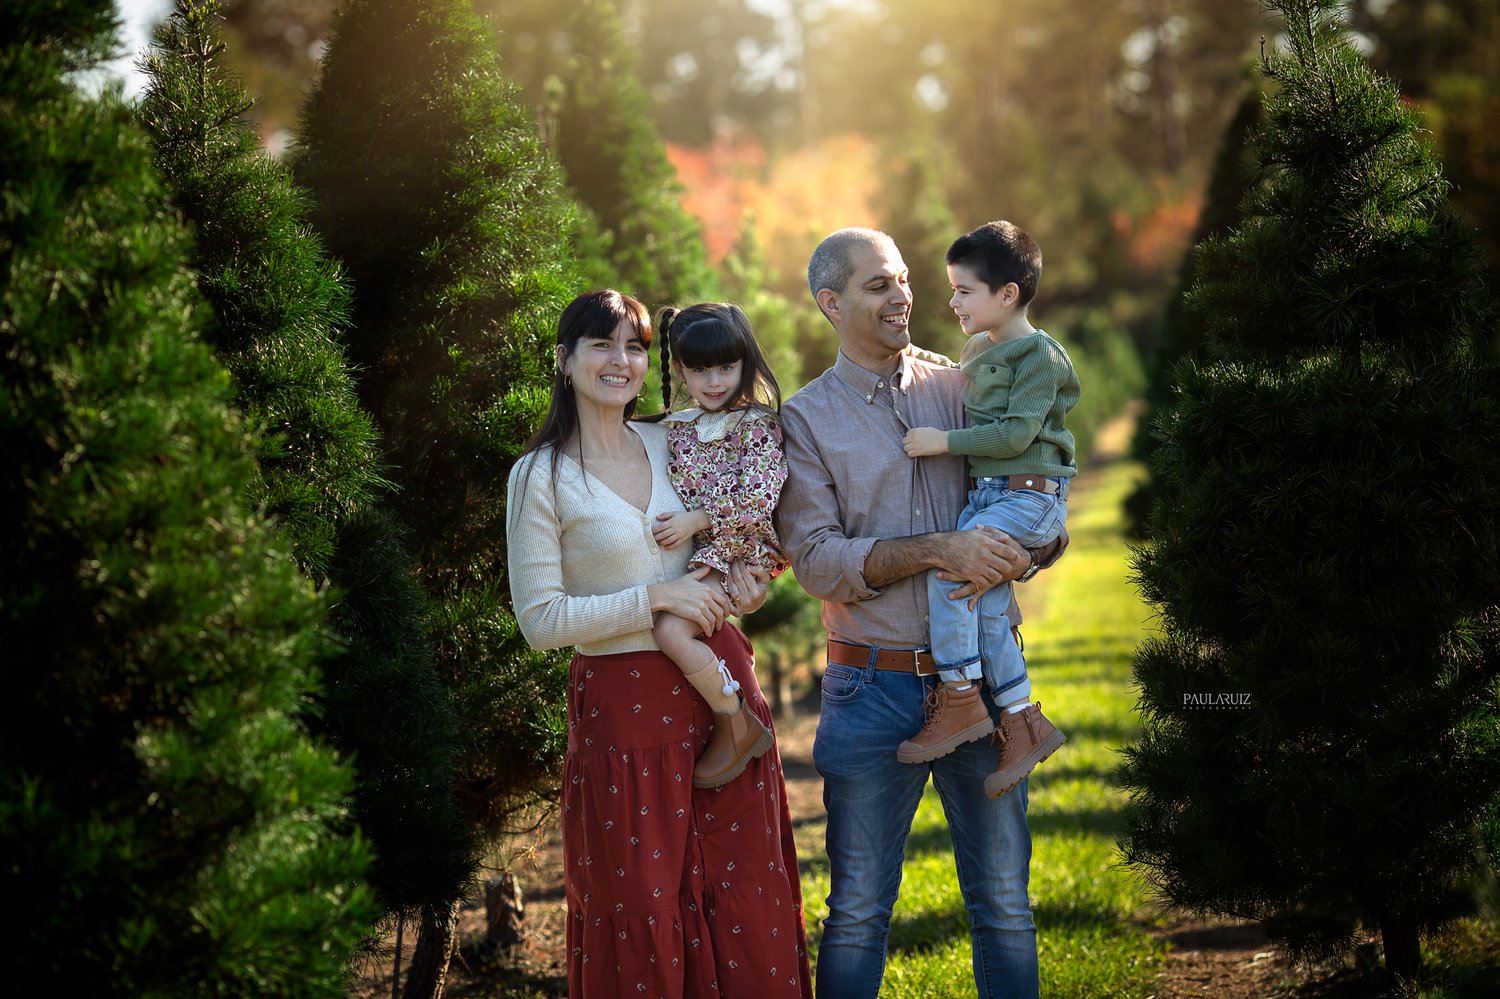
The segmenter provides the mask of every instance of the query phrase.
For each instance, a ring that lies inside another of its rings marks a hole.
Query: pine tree
[[[295,172],[315,197],[314,225],[349,269],[354,291],[350,355],[360,367],[359,394],[385,434],[401,519],[410,525],[438,648],[438,668],[458,709],[463,742],[460,793],[474,821],[493,836],[511,829],[518,810],[555,793],[565,741],[563,656],[531,652],[510,614],[505,570],[504,503],[508,468],[539,419],[550,374],[556,317],[577,286],[568,249],[575,222],[558,171],[544,152],[530,117],[500,73],[494,36],[465,0],[442,0],[416,5],[399,0],[356,0],[339,11],[319,81],[303,111]],[[423,916],[422,955],[407,994],[427,994],[440,987],[453,926],[451,910],[428,909]]]
[[[638,57],[626,40],[614,0],[488,0],[481,6],[494,8],[508,71],[521,84],[566,175],[569,189],[588,212],[602,242],[605,268],[588,274],[592,284],[616,287],[652,305],[681,304],[718,298],[699,225],[681,205],[682,190],[650,113],[649,98],[638,76]]]
[[[230,405],[227,376],[197,334],[204,314],[187,270],[187,237],[154,177],[150,148],[115,89],[94,100],[68,82],[110,49],[115,28],[106,3],[18,0],[0,18],[0,440],[8,465],[0,496],[6,530],[0,543],[0,641],[7,683],[7,711],[0,729],[0,894],[21,918],[11,932],[6,984],[18,995],[48,994],[63,985],[87,995],[343,995],[343,968],[371,914],[369,891],[360,884],[369,849],[346,829],[350,773],[297,722],[314,687],[324,608],[264,521],[243,503],[254,473],[248,430]]]
[[[1449,209],[1441,170],[1392,82],[1373,74],[1341,30],[1335,0],[1276,0],[1290,51],[1264,62],[1275,87],[1250,147],[1258,170],[1237,227],[1201,247],[1192,304],[1206,317],[1210,363],[1183,363],[1153,469],[1164,487],[1152,523],[1155,543],[1133,559],[1145,596],[1161,610],[1162,636],[1141,646],[1134,665],[1146,730],[1128,753],[1122,781],[1133,791],[1125,854],[1178,906],[1264,920],[1296,956],[1344,951],[1360,924],[1380,928],[1388,971],[1408,978],[1419,972],[1419,937],[1466,907],[1478,867],[1479,830],[1496,816],[1500,782],[1500,499],[1500,380],[1476,350],[1493,316],[1475,239]]]
[[[423,597],[400,525],[377,504],[388,486],[380,476],[379,434],[359,403],[339,338],[348,322],[348,291],[305,220],[309,198],[292,182],[289,170],[263,154],[244,114],[252,104],[236,79],[223,68],[216,30],[221,4],[180,0],[176,10],[158,29],[145,66],[151,79],[138,108],[174,205],[196,229],[192,266],[215,317],[206,334],[235,379],[236,401],[260,429],[259,476],[252,485],[249,503],[277,517],[303,573],[320,586],[331,582],[338,596],[330,620],[342,647],[322,663],[326,687],[310,723],[353,760],[356,778],[353,816],[376,850],[369,878],[387,912],[455,904],[465,894],[477,858],[455,797],[453,762],[458,753],[455,714],[434,668],[432,645],[422,625]]]

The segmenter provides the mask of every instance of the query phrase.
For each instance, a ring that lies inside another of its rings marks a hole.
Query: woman
[[[687,572],[691,546],[661,549],[651,535],[658,515],[684,509],[668,480],[666,430],[661,424],[630,421],[647,370],[651,331],[645,306],[613,290],[579,295],[559,320],[552,402],[542,427],[512,471],[509,484],[509,575],[516,617],[534,648],[579,647],[570,666],[568,702],[569,734],[562,798],[568,926],[568,994],[575,999],[637,995],[677,997],[811,995],[797,866],[778,755],[774,750],[750,761],[742,777],[714,790],[693,788],[694,762],[708,742],[713,717],[707,705],[652,639],[653,617],[665,611],[698,623],[740,687],[748,710],[769,726],[769,709],[757,685],[749,642],[724,618],[756,609],[765,600],[766,578],[735,565],[726,588],[703,582],[707,568]]]

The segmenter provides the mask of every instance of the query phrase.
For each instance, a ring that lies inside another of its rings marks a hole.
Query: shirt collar
[[[838,354],[833,368],[835,376],[853,389],[869,403],[873,403],[880,394],[890,389],[893,385],[902,387],[903,392],[907,383],[908,358],[904,350],[898,360],[898,366],[894,374],[888,377],[873,373],[854,362],[841,350]]]

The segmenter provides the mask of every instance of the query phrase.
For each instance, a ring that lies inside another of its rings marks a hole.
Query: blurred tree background
[[[793,388],[831,359],[833,338],[804,299],[802,268],[815,240],[843,223],[872,224],[898,235],[914,274],[917,342],[938,349],[956,346],[939,252],[951,236],[991,218],[1011,218],[1039,238],[1048,267],[1035,316],[1066,341],[1084,316],[1129,338],[1155,375],[1164,375],[1180,351],[1179,329],[1159,352],[1164,310],[1178,297],[1179,267],[1204,212],[1210,175],[1252,81],[1248,68],[1262,38],[1279,30],[1258,0],[1148,0],[1103,6],[1083,0],[953,0],[917,5],[891,0],[476,0],[499,28],[507,73],[520,83],[579,200],[591,212],[611,266],[587,278],[623,284],[653,304],[738,292],[724,264],[752,221],[762,289],[784,297],[797,318],[796,349],[806,368],[787,379]],[[1492,257],[1500,255],[1500,6],[1489,0],[1349,0],[1350,17],[1374,66],[1397,80],[1406,99],[1415,102],[1453,181],[1455,205],[1481,230]],[[334,0],[234,0],[228,4],[230,55],[261,102],[251,114],[269,150],[284,149],[299,102],[316,74]],[[662,172],[658,136],[677,174]],[[698,234],[715,272],[702,267]]]
[[[136,107],[172,205],[193,228],[192,270],[214,317],[203,334],[235,381],[235,402],[257,428],[257,475],[247,499],[279,524],[305,577],[336,595],[328,617],[340,648],[323,659],[324,692],[307,713],[309,730],[327,737],[354,769],[353,819],[370,839],[376,857],[367,876],[384,913],[417,913],[423,906],[456,904],[472,880],[477,844],[462,819],[455,792],[454,767],[458,736],[455,712],[435,670],[433,649],[423,621],[424,601],[404,528],[387,507],[392,484],[381,476],[384,455],[372,416],[361,408],[342,340],[349,325],[350,289],[307,222],[310,200],[292,181],[289,166],[265,156],[239,112],[253,103],[221,64],[216,0],[185,0],[157,30],[145,65],[150,81]]]

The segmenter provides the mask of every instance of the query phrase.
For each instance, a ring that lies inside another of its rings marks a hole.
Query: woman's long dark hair
[[[652,339],[652,327],[649,311],[640,301],[614,290],[607,289],[579,294],[564,310],[558,322],[556,343],[561,348],[561,355],[555,359],[549,409],[540,426],[521,452],[521,456],[546,448],[552,449],[551,478],[555,484],[558,464],[556,458],[579,433],[579,413],[574,391],[565,374],[566,363],[583,339],[610,339],[621,322],[628,322],[641,342],[649,349]],[[625,418],[629,419],[634,413],[637,400],[633,399],[626,405]]]
[[[672,405],[672,383],[671,362],[674,356],[685,367],[702,367],[743,362],[736,393],[723,407],[729,409],[750,407],[772,412],[779,410],[781,402],[779,385],[758,344],[747,316],[739,307],[728,303],[699,303],[680,310],[669,307],[659,311],[657,325],[662,334],[661,361],[661,380],[664,408],[670,412]]]

